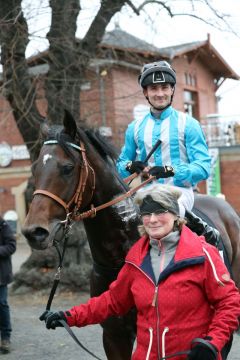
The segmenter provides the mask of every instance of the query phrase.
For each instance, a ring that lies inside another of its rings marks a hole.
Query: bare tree
[[[144,14],[148,17],[148,10],[154,7],[161,17],[160,11],[165,11],[170,17],[187,15],[217,27],[232,31],[228,21],[228,15],[222,13],[213,7],[210,0],[201,0],[197,2],[192,0],[185,0],[184,11],[176,11],[175,1],[157,0],[138,1],[122,0],[101,0],[99,8],[85,36],[80,40],[76,41],[77,18],[81,11],[79,0],[49,0],[52,15],[50,29],[47,35],[49,45],[47,61],[49,69],[46,75],[45,88],[45,95],[48,105],[48,120],[53,123],[62,121],[64,107],[72,112],[75,118],[79,119],[80,107],[80,88],[83,81],[85,72],[89,64],[90,59],[95,57],[100,43],[105,32],[107,26],[115,14],[119,13],[124,6],[129,8],[129,12],[137,16]],[[22,0],[0,0],[0,30],[1,62],[3,66],[3,80],[2,91],[11,105],[15,120],[31,155],[32,160],[36,158],[38,151],[37,143],[39,132],[39,126],[43,118],[36,105],[36,98],[37,94],[36,83],[29,73],[29,67],[25,55],[29,39],[28,26],[22,10]],[[201,18],[198,13],[199,3],[212,15]]]
[[[143,15],[152,22],[151,16],[147,13],[153,7],[160,17],[162,11],[166,12],[170,17],[188,15],[212,25],[230,30],[227,15],[222,14],[212,7],[210,0],[185,0],[184,11],[176,11],[176,2],[172,0],[155,1],[151,0],[146,1],[134,0],[100,0],[99,8],[85,36],[81,39],[76,40],[77,19],[82,10],[79,0],[48,0],[52,15],[50,29],[47,35],[49,43],[48,55],[42,59],[43,63],[48,65],[48,70],[44,77],[45,98],[47,102],[47,116],[50,123],[62,122],[63,110],[68,109],[78,120],[80,112],[80,89],[91,59],[96,57],[99,46],[107,26],[115,14],[119,13],[123,8],[128,9],[130,16],[139,16]],[[25,56],[29,38],[28,24],[24,16],[22,8],[22,0],[0,0],[0,29],[1,63],[3,67],[3,82],[1,86],[1,91],[10,103],[17,126],[30,153],[32,162],[38,157],[40,125],[44,119],[37,106],[37,79],[31,75],[28,61]],[[204,6],[212,15],[212,19],[205,17],[201,19],[198,14],[196,3]],[[77,243],[75,250],[82,246]],[[35,261],[35,254],[34,261],[29,263],[31,267]],[[51,256],[49,262],[53,262]]]

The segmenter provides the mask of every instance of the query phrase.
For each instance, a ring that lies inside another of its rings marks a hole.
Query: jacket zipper
[[[148,275],[140,268],[135,264],[129,261],[126,261],[126,263],[128,263],[132,265],[138,269],[139,271],[143,273],[143,275],[147,277],[153,284],[155,288],[153,297],[151,306],[156,307],[157,321],[157,339],[158,357],[160,360],[161,356],[160,358],[159,337],[159,312],[157,304],[158,290],[158,285],[156,285]],[[153,329],[151,328],[149,328],[150,336],[150,341],[147,354],[146,360],[148,360],[150,355],[151,345],[152,347],[153,333]]]
[[[158,294],[158,286],[155,286],[154,297],[153,295],[152,306],[155,307],[156,307],[157,298]]]

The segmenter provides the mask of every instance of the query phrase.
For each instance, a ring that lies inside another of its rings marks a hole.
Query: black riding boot
[[[187,219],[187,223],[186,225],[194,232],[198,235],[203,235],[208,243],[217,247],[219,243],[220,239],[220,234],[218,230],[210,226],[204,221],[193,213],[187,210],[186,209],[185,215],[186,221]]]

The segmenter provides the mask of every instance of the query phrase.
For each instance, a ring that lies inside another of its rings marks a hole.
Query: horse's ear
[[[49,127],[46,121],[43,121],[40,126],[40,134],[43,139],[46,139],[48,136],[49,131]]]
[[[77,131],[77,126],[75,121],[72,115],[68,110],[64,110],[64,118],[63,120],[64,132],[69,135],[72,139],[76,139],[75,138]]]

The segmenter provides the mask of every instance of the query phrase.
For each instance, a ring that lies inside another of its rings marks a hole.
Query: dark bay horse
[[[41,189],[44,193],[38,193],[34,195],[23,229],[23,233],[32,248],[42,250],[52,245],[52,233],[59,229],[58,223],[65,219],[68,210],[74,212],[75,202],[81,211],[89,210],[91,204],[98,206],[127,192],[128,189],[117,173],[111,158],[110,147],[100,142],[91,135],[91,139],[83,130],[77,129],[74,119],[67,113],[62,127],[52,127],[43,129],[46,139],[45,143],[42,148],[38,159],[32,170],[35,180],[35,189]],[[127,251],[139,237],[137,226],[139,218],[131,197],[96,213],[96,217],[83,219],[94,265],[90,283],[91,296],[96,296],[108,289],[109,284],[114,280],[123,264]],[[135,336],[135,327],[136,321],[135,310],[123,317],[112,317],[102,324],[103,328],[103,344],[108,359],[115,360],[130,360]]]
[[[219,230],[220,234],[226,250],[231,268],[232,274],[237,287],[240,289],[240,220],[239,216],[230,204],[226,201],[221,198],[200,194],[195,195],[194,209],[199,210],[199,214],[203,214],[207,216],[208,219],[210,219],[212,225]]]
[[[128,189],[117,173],[111,157],[111,148],[98,137],[94,137],[92,133],[76,127],[76,123],[70,114],[66,113],[62,127],[45,128],[43,132],[46,138],[37,161],[33,168],[36,190],[22,231],[32,248],[42,250],[52,245],[53,236],[60,222],[66,219],[67,214],[71,212],[71,216],[79,217],[82,212],[86,214],[93,204],[97,207],[123,194],[127,193]],[[125,255],[130,247],[139,237],[137,226],[139,222],[138,213],[130,196],[120,202],[96,212],[96,216],[83,219],[85,228],[93,259],[93,270],[90,282],[91,296],[96,296],[106,290],[111,282],[116,278],[117,274],[124,262]],[[214,222],[224,238],[237,284],[240,285],[240,241],[239,237],[240,231],[239,217],[229,204],[220,199],[214,200],[197,194],[196,201],[196,207],[205,211]],[[136,321],[135,312],[133,311],[123,317],[112,317],[102,324],[103,328],[103,343],[108,360],[129,360],[131,356],[136,328]]]

